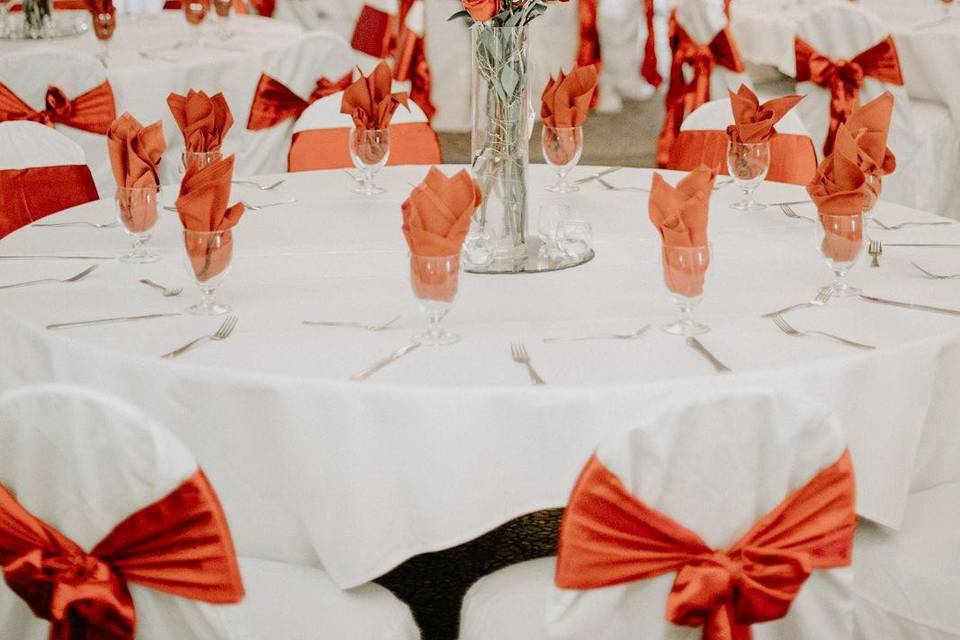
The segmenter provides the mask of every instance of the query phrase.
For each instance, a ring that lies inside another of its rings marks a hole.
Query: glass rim
[[[557,131],[576,130],[583,130],[583,125],[577,126],[566,126],[562,127],[552,126],[545,123],[541,122],[543,129],[549,129]]]
[[[200,230],[194,230],[184,227],[183,228],[184,234],[203,236],[211,236],[222,235],[230,232],[233,230],[233,226],[227,229],[218,230],[214,231]]]
[[[183,150],[183,156],[190,156],[192,155],[197,156],[205,156],[218,154],[223,155],[223,149],[217,149],[219,150],[200,151]]]
[[[354,124],[351,128],[353,132],[376,133],[390,132],[391,125],[381,128],[377,128],[359,127]]]
[[[708,243],[704,245],[684,246],[668,245],[661,242],[662,249],[667,250],[692,251],[705,249],[710,250],[712,247],[712,243],[708,242]]]
[[[420,260],[449,260],[455,258],[460,258],[462,254],[459,250],[457,253],[441,256],[434,256],[417,254],[412,251],[409,251],[408,254],[410,258],[416,258]]]
[[[116,186],[116,195],[124,192],[131,193],[143,192],[152,193],[161,193],[161,186],[157,185],[156,187],[124,187]]]
[[[728,147],[733,146],[751,147],[766,146],[770,146],[770,140],[768,140],[757,142],[739,142],[732,140],[728,139],[727,142]]]

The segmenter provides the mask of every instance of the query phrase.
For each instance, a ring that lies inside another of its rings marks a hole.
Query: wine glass
[[[581,220],[564,220],[560,225],[558,232],[558,243],[563,254],[578,262],[586,258],[592,248],[592,227],[588,222]]]
[[[377,195],[385,192],[385,189],[374,184],[374,176],[387,162],[390,150],[390,132],[388,128],[380,129],[365,129],[353,127],[350,134],[349,147],[351,158],[355,166],[361,173],[361,182],[354,188],[354,192],[369,196]]]
[[[160,206],[160,192],[158,187],[118,187],[115,196],[118,219],[127,234],[133,238],[133,248],[118,259],[122,262],[136,264],[152,263],[159,260],[161,256],[149,252],[144,246],[151,236],[151,231],[158,219],[158,210]]]
[[[232,0],[213,0],[214,9],[218,18],[218,29],[219,37],[223,42],[230,37],[230,33],[228,29],[230,21],[230,17],[232,6]]]
[[[457,292],[460,267],[460,253],[447,256],[422,256],[410,253],[410,273],[412,289],[428,322],[427,328],[423,332],[413,336],[413,341],[419,344],[432,346],[449,345],[459,341],[459,336],[448,331],[442,327],[441,323],[451,307]]]
[[[710,262],[710,244],[699,246],[662,246],[662,265],[665,284],[679,312],[679,318],[674,322],[664,326],[662,330],[673,335],[688,336],[700,335],[709,331],[709,327],[696,321],[693,317],[694,310],[702,298],[705,275]]]
[[[92,23],[94,32],[96,37],[102,44],[102,51],[99,57],[102,63],[106,66],[109,55],[109,44],[110,40],[113,36],[116,26],[116,14],[114,9],[108,12],[92,14]]]
[[[549,262],[562,256],[562,252],[559,244],[558,231],[561,225],[570,215],[570,206],[561,202],[548,202],[539,208],[537,223],[538,234],[542,242],[538,252],[538,257]]]
[[[554,169],[558,176],[557,184],[546,186],[547,191],[558,193],[569,193],[579,191],[579,186],[567,182],[566,177],[577,164],[581,156],[583,147],[583,136],[582,127],[552,127],[544,124],[541,135],[541,144],[543,155],[548,165]]]
[[[743,192],[743,199],[729,206],[733,209],[746,212],[763,210],[767,207],[754,199],[753,194],[766,177],[770,164],[770,146],[768,141],[756,143],[743,143],[728,141],[727,148],[727,165],[729,173],[734,179]]]
[[[183,0],[182,5],[187,24],[187,29],[184,44],[198,44],[202,45],[203,40],[202,33],[202,24],[209,8],[209,0]]]
[[[213,294],[222,282],[231,264],[233,250],[232,229],[217,231],[197,231],[184,228],[185,264],[188,272],[193,278],[201,293],[201,301],[185,310],[189,313],[197,315],[222,315],[231,310],[229,306],[217,303],[213,298]]]
[[[943,11],[942,21],[949,21],[952,17],[952,10],[956,0],[939,0]]]
[[[816,225],[816,238],[818,249],[835,276],[832,284],[827,288],[833,297],[846,297],[860,295],[860,290],[849,285],[846,280],[847,273],[856,263],[863,248],[863,217],[861,212],[847,215],[820,214],[820,224]]]
[[[182,157],[181,171],[185,172],[188,170],[197,171],[215,162],[219,161],[222,157],[222,151],[219,150],[205,152],[187,151],[183,152]]]

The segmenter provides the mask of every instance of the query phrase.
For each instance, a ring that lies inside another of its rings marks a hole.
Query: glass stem
[[[427,330],[429,335],[434,338],[438,338],[443,334],[443,330],[441,324],[444,314],[434,312],[428,314],[428,326]]]
[[[689,326],[694,324],[693,315],[693,306],[688,304],[681,304],[679,308],[680,312],[679,323],[682,326]]]

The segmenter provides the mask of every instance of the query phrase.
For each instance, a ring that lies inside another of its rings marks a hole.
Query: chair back
[[[694,399],[680,398],[663,404],[639,417],[637,425],[600,444],[595,455],[632,496],[698,535],[711,549],[728,549],[762,518],[825,469],[837,462],[846,448],[839,423],[823,409],[767,390],[743,390],[707,393]],[[658,638],[669,640],[699,638],[701,630],[672,624],[664,615],[676,571],[649,579],[587,590],[557,590],[546,614],[550,638],[617,637]],[[792,638],[848,638],[852,632],[852,575],[850,567],[814,571],[801,588],[786,617],[751,627],[756,640]]]

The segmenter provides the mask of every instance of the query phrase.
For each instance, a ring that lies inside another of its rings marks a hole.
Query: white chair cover
[[[67,165],[85,165],[85,155],[82,148],[75,142],[50,127],[35,122],[25,121],[0,122],[0,170]]]
[[[165,3],[164,0],[117,0],[114,3],[116,10],[121,13],[158,13],[162,11]]]
[[[840,457],[845,445],[838,422],[821,409],[770,392],[743,390],[710,394],[697,400],[678,399],[639,417],[637,426],[601,444],[596,455],[636,497],[700,535],[713,548],[727,548],[787,497]],[[675,573],[624,585],[581,591],[552,588],[554,560],[548,559],[512,566],[478,581],[465,597],[460,634],[464,640],[538,638],[610,640],[653,638],[660,640],[692,640],[700,637],[701,629],[674,626],[665,619],[666,602]],[[848,639],[852,631],[852,570],[848,567],[814,572],[803,586],[785,618],[751,627],[756,640],[796,640],[812,638]],[[551,592],[548,603],[540,599]]]
[[[866,521],[862,521],[858,529],[854,555],[856,640],[960,640],[960,589],[956,579],[960,572],[960,484],[952,483],[930,488],[910,496],[901,530],[892,531]]]
[[[289,48],[272,60],[268,68],[262,71],[285,85],[302,98],[307,98],[315,87],[316,82],[322,75],[334,82],[350,70],[354,57],[349,45],[342,37],[330,32],[322,31],[304,35],[299,48]],[[237,155],[235,173],[238,177],[286,172],[286,156],[274,151],[278,149],[289,149],[295,120],[291,118],[266,129],[253,131],[246,129],[246,122],[235,124],[242,132],[244,153]],[[252,103],[255,90],[253,86],[249,98]]]
[[[945,106],[922,101],[912,105],[904,86],[888,85],[867,76],[860,91],[860,103],[865,104],[888,89],[895,97],[895,106],[888,142],[897,159],[897,171],[883,181],[883,199],[929,211],[944,212],[955,180],[957,162],[960,158],[960,140]],[[798,24],[797,34],[826,56],[836,59],[850,59],[887,37],[890,33],[876,15],[851,3],[828,3],[811,9]],[[809,131],[820,155],[828,131],[830,95],[829,90],[809,82],[797,83],[797,93],[807,96],[796,108]],[[785,73],[795,77],[795,58],[791,55],[781,66]]]
[[[58,86],[70,100],[107,80],[106,72],[99,60],[93,56],[61,47],[30,47],[0,56],[0,82],[35,110],[42,110],[45,106],[45,96],[48,85]],[[57,124],[56,129],[80,145],[83,149],[99,193],[107,196],[115,191],[115,185],[108,158],[105,136]],[[115,95],[115,100],[119,108],[120,100]]]
[[[135,408],[97,392],[58,385],[46,385],[15,390],[0,396],[0,480],[25,508],[88,550],[131,513],[166,496],[198,469],[192,454],[174,437]],[[189,638],[197,640],[253,640],[261,638],[419,638],[408,609],[382,588],[371,584],[349,592],[339,591],[321,570],[260,560],[240,559],[247,597],[239,604],[217,606],[165,594],[131,583],[130,590],[136,606],[138,640]],[[17,595],[0,581],[0,626],[6,639],[45,640],[49,634],[49,622],[37,619]]]
[[[702,105],[691,113],[684,121],[681,126],[681,130],[726,130],[727,126],[735,123],[729,98],[724,98],[711,101]],[[775,125],[777,133],[799,135],[809,137],[809,133],[799,115],[792,109]]]
[[[676,4],[676,15],[678,24],[696,41],[700,43],[708,43],[727,25],[727,19],[724,13],[722,0],[678,0]],[[740,85],[744,84],[752,88],[751,80],[745,72],[738,73],[716,64],[711,75],[710,91],[712,100],[725,97],[727,89],[736,91]]]
[[[315,102],[307,108],[293,126],[293,134],[303,131],[318,129],[351,128],[353,124],[352,118],[347,114],[340,112],[343,93],[342,92],[325,97]],[[401,106],[397,108],[390,122],[391,126],[400,124],[421,123],[427,124],[428,120],[421,108],[411,100],[408,100],[408,109]],[[393,91],[402,91],[402,84],[394,82]]]

